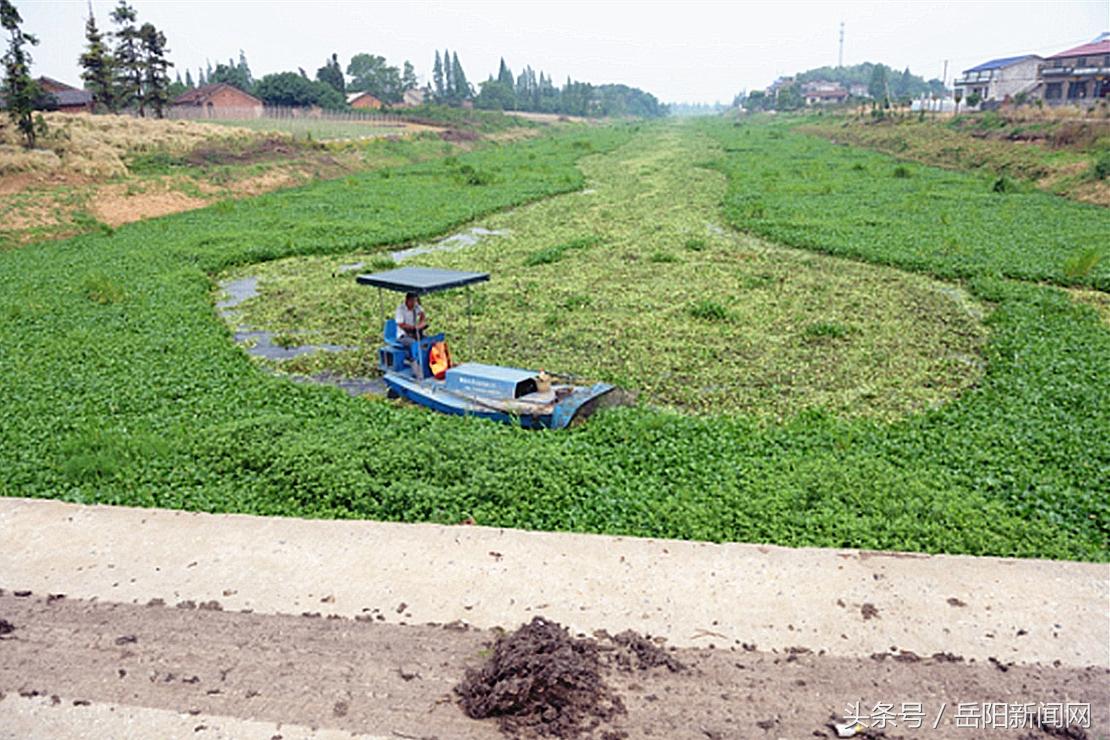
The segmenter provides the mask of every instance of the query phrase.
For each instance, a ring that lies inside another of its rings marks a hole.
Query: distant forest
[[[516,77],[502,58],[497,76],[490,75],[488,79],[480,84],[481,91],[473,101],[476,108],[551,113],[581,116],[620,116],[657,117],[667,115],[667,106],[663,105],[651,94],[639,89],[621,84],[596,84],[574,81],[569,77],[561,88],[554,85],[551,77],[528,66]]]

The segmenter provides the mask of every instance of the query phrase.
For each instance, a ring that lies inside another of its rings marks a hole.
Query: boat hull
[[[406,374],[389,372],[382,379],[393,393],[411,402],[444,414],[462,416],[470,416],[532,429],[548,428],[553,429],[565,428],[581,421],[598,408],[603,399],[614,390],[614,386],[602,383],[591,386],[569,386],[570,392],[560,399],[531,410],[526,405],[449,390],[444,383],[433,378],[417,380]]]

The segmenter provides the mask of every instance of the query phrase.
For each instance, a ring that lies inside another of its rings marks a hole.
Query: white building
[[[991,60],[965,71],[962,77],[954,81],[955,97],[965,100],[974,95],[983,101],[1002,101],[1022,93],[1028,93],[1037,87],[1039,80],[1038,69],[1043,59],[1035,54]]]

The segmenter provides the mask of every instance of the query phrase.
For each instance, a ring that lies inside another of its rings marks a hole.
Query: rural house
[[[346,97],[348,105],[352,108],[366,110],[374,110],[381,109],[383,105],[382,101],[368,92],[362,91],[358,92],[349,93]]]
[[[836,104],[845,102],[849,96],[849,91],[838,83],[825,81],[815,81],[803,84],[803,94],[806,106]]]
[[[1041,96],[1048,105],[1080,105],[1096,100],[1110,98],[1110,33],[1104,33],[1092,42],[1048,57],[1040,67]]]
[[[963,71],[962,76],[954,81],[955,98],[963,100],[976,96],[982,101],[1002,101],[1022,93],[1029,93],[1038,86],[1038,68],[1043,59],[1036,55],[1024,55],[991,60]]]
[[[424,104],[429,95],[425,89],[417,88],[412,88],[403,92],[403,100],[399,107],[418,107]]]
[[[187,117],[216,118],[254,118],[261,117],[263,113],[263,104],[261,100],[225,82],[203,86],[187,91],[173,100],[171,105],[173,113]]]
[[[50,104],[49,109],[69,113],[93,112],[93,96],[85,90],[76,88],[48,77],[40,77],[37,82]],[[6,109],[6,104],[2,95],[0,95],[0,109]]]

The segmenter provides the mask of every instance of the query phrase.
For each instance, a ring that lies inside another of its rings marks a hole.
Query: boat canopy
[[[400,292],[411,292],[421,295],[487,281],[491,278],[488,273],[481,273],[422,267],[402,267],[392,270],[370,274],[361,274],[356,277],[357,283]]]

